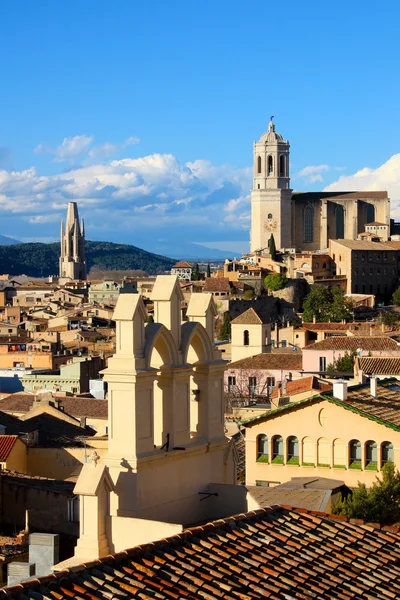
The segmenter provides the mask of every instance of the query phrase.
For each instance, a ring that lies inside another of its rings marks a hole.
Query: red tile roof
[[[332,384],[327,382],[321,382],[314,376],[307,377],[298,379],[287,382],[286,387],[286,394],[281,391],[281,395],[291,396],[309,391],[312,392],[327,391],[332,389]],[[273,398],[277,398],[279,390],[277,386],[276,386],[271,396]]]
[[[177,268],[182,268],[191,269],[192,267],[192,265],[185,261],[179,261],[175,264],[174,264],[172,268],[174,269]]]
[[[256,324],[262,324],[263,322],[262,320],[254,309],[255,308],[250,308],[244,312],[234,319],[232,320],[231,325],[236,324],[243,324],[247,325]]]
[[[210,277],[206,279],[205,284],[203,290],[205,292],[229,292],[231,288],[230,287],[229,279],[222,277]]]
[[[12,450],[18,438],[18,435],[0,435],[0,461],[6,461]]]
[[[0,590],[0,598],[23,600],[31,598],[99,600],[127,598],[170,600],[174,599],[239,600],[283,599],[346,600],[352,599],[380,600],[397,599],[400,595],[400,535],[397,527],[383,527],[320,512],[313,512],[288,506],[273,506],[195,527],[172,537],[140,546],[44,577]]]
[[[257,369],[270,370],[302,370],[302,354],[297,352],[293,352],[290,354],[281,354],[263,353],[250,357],[238,360],[227,365],[227,370],[236,369],[252,369],[259,370]]]
[[[395,376],[400,375],[400,357],[393,357],[377,356],[375,357],[358,357],[357,362],[359,369],[364,373],[368,375],[378,375]]]
[[[107,400],[89,398],[66,396],[57,396],[57,398],[53,398],[54,405],[57,406],[57,401],[64,412],[74,417],[83,417],[104,419],[108,419],[108,404]],[[35,395],[27,392],[11,394],[0,399],[0,411],[15,413],[27,413],[32,407],[35,401]]]
[[[314,350],[312,351],[327,350],[336,350],[349,351],[356,350],[360,348],[365,351],[380,351],[399,352],[400,355],[400,346],[392,339],[381,336],[360,337],[362,336],[333,336],[326,339],[306,346],[303,351]]]

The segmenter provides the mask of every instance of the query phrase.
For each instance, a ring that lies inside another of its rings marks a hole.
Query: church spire
[[[72,279],[77,279],[81,280],[86,279],[86,263],[84,249],[84,227],[80,227],[77,203],[71,201],[68,205],[66,224],[62,220],[61,229],[61,243],[60,266],[60,277],[66,277]]]

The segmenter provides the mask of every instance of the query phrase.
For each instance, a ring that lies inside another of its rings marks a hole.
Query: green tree
[[[397,325],[400,319],[400,315],[397,313],[393,313],[388,311],[384,311],[380,313],[379,320],[380,324],[384,325],[388,327],[393,327]]]
[[[265,277],[264,282],[266,288],[271,291],[277,291],[283,289],[287,284],[288,280],[286,276],[280,273],[274,273]]]
[[[272,260],[276,260],[276,246],[273,233],[272,233],[270,237],[269,244],[269,250]]]
[[[254,296],[254,290],[252,289],[247,289],[249,290],[245,290],[243,296],[245,300],[251,300]]]
[[[198,263],[195,263],[194,268],[192,272],[192,280],[195,281],[199,281],[200,279],[200,274],[199,267]]]
[[[341,357],[332,363],[327,366],[327,371],[332,372],[353,372],[356,353],[355,351],[351,352],[352,353],[345,352],[345,354]]]
[[[149,323],[154,323],[154,320],[153,315],[149,314],[151,315],[148,315],[146,322]]]
[[[338,322],[350,319],[352,314],[352,309],[351,302],[345,298],[342,288],[332,288],[325,286],[321,286],[315,285],[306,297],[303,304],[303,322],[312,322],[315,316],[317,322],[329,322],[327,321]]]
[[[350,518],[358,518],[370,522],[379,523],[383,525],[391,525],[400,521],[400,473],[395,468],[393,462],[389,462],[383,467],[381,480],[378,476],[369,491],[364,484],[359,483],[355,491],[342,501],[338,502],[333,506],[332,510],[334,514],[344,515]]]
[[[228,311],[224,313],[223,321],[220,334],[220,340],[227,340],[230,338],[231,332],[231,318],[229,313]]]
[[[207,278],[211,277],[211,272],[210,263],[207,264],[207,269],[206,274]]]
[[[397,306],[399,306],[400,304],[400,285],[395,291],[393,294],[392,299],[393,304]]]

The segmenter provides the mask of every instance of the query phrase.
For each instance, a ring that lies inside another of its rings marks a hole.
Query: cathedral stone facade
[[[390,226],[390,201],[386,192],[381,191],[359,192],[322,192],[296,193],[290,188],[289,165],[290,144],[275,130],[275,125],[271,118],[267,132],[262,135],[259,141],[254,142],[254,169],[253,188],[251,192],[251,233],[250,248],[252,252],[267,248],[271,235],[274,235],[277,250],[290,249],[297,251],[310,251],[328,248],[330,239],[345,239],[356,240],[359,234],[364,232],[366,223],[378,222]]]
[[[59,273],[61,278],[68,278],[76,280],[86,280],[86,264],[84,244],[84,221],[79,222],[78,210],[76,201],[68,203],[67,218],[65,225],[63,220],[61,224],[61,248]]]

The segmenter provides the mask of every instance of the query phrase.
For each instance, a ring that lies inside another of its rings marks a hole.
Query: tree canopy
[[[150,253],[142,249],[126,244],[118,244],[110,242],[97,242],[85,240],[85,249],[88,273],[93,267],[103,270],[135,270],[139,269],[149,274],[163,273],[171,268],[175,261],[165,257]],[[4,246],[0,245],[0,260],[3,272],[15,275],[23,274],[34,277],[44,277],[58,274],[59,268],[60,244],[56,243],[47,244],[39,243],[26,243],[16,245]]]
[[[276,246],[273,233],[272,232],[269,242],[269,250],[272,260],[275,260],[276,258]]]
[[[355,518],[362,519],[368,522],[377,523],[384,525],[391,525],[400,521],[400,473],[395,468],[393,462],[389,462],[383,467],[381,480],[378,476],[369,491],[364,484],[360,483],[354,492],[343,500],[335,504],[332,508],[333,514],[345,515],[350,518]]]
[[[229,313],[228,311],[224,313],[223,321],[222,325],[219,339],[222,340],[227,340],[230,338],[231,332],[231,318]]]
[[[345,354],[327,366],[327,371],[332,372],[353,372],[356,353],[355,351],[351,352],[352,353],[345,352]]]
[[[287,284],[288,280],[286,276],[280,273],[273,273],[265,277],[264,282],[266,288],[271,291],[277,291],[283,289]]]
[[[312,322],[315,316],[317,322],[338,322],[350,319],[352,315],[352,309],[351,302],[345,298],[342,288],[333,288],[317,285],[312,288],[310,292],[306,297],[303,304],[303,322]]]
[[[200,280],[200,275],[199,266],[197,262],[196,262],[193,269],[192,274],[192,279],[193,281],[197,281]]]
[[[400,286],[394,291],[392,299],[393,303],[393,304],[399,306],[400,304]]]

